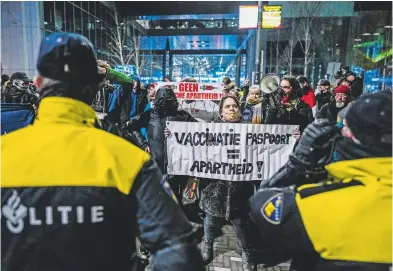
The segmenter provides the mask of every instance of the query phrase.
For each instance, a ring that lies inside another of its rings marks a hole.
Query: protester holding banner
[[[242,251],[242,255],[243,269],[247,271],[253,270],[253,265],[251,254],[249,248],[249,239],[247,235],[247,229],[246,225],[247,217],[247,200],[253,193],[254,189],[252,183],[243,182],[221,181],[212,179],[205,189],[203,189],[201,193],[200,207],[206,214],[204,221],[204,236],[203,259],[207,265],[213,258],[213,245],[215,237],[216,229],[220,227],[223,219],[231,222],[237,239]],[[239,101],[231,96],[225,96],[220,103],[219,117],[214,122],[239,123],[243,122],[240,110]]]
[[[191,115],[196,119],[202,121],[209,122],[214,120],[218,115],[218,105],[214,102],[212,100],[208,100],[204,99],[205,100],[184,100],[180,101],[180,103],[179,108],[185,111]],[[197,83],[197,80],[194,78],[186,78],[181,81],[182,82],[192,82]]]

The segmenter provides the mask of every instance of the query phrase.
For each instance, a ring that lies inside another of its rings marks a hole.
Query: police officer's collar
[[[382,158],[368,158],[352,160],[338,162],[327,165],[326,168],[329,173],[336,178],[341,179],[352,179],[360,181],[365,184],[367,183],[371,183],[376,181],[380,183],[388,184],[392,183],[392,157],[384,157]]]
[[[36,120],[34,124],[39,124],[51,122],[56,123],[66,123],[79,125],[83,125],[93,127],[96,120],[96,114],[94,110],[88,105],[80,101],[73,99],[65,97],[47,97],[42,99],[40,103]]]

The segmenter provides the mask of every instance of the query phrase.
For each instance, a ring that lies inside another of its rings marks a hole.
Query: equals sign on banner
[[[228,159],[239,159],[240,157],[240,150],[227,150],[227,155]]]

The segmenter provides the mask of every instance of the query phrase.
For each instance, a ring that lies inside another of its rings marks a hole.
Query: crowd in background
[[[298,125],[299,129],[294,132],[297,141],[307,125],[313,122],[315,118],[327,119],[342,126],[342,122],[337,113],[362,94],[361,79],[344,67],[333,84],[327,80],[321,78],[315,91],[305,76],[296,77],[286,76],[281,78],[279,91],[269,94],[263,93],[259,85],[250,85],[247,79],[244,86],[239,87],[227,77],[223,80],[223,93],[221,101],[201,100],[178,100],[173,90],[168,87],[158,89],[155,83],[144,86],[136,76],[129,77],[111,68],[106,62],[98,60],[97,65],[102,78],[102,85],[91,106],[97,112],[97,127],[122,137],[149,153],[157,163],[162,172],[166,173],[167,163],[166,138],[171,134],[164,123],[169,120],[188,122],[248,123],[257,124],[277,124]],[[247,227],[246,205],[248,198],[252,196],[259,184],[254,182],[237,182],[213,180],[198,180],[198,186],[201,191],[199,205],[203,219],[204,241],[203,257],[206,264],[213,260],[213,243],[217,236],[221,223],[225,220],[231,223],[237,238],[243,263],[244,270],[252,270],[253,262],[250,250],[252,244]],[[23,73],[17,72],[10,77],[2,74],[1,91],[1,103],[29,103],[37,107],[40,101],[31,80]],[[168,176],[169,183],[176,195],[178,202],[182,203],[183,193],[188,187],[190,176]],[[192,78],[186,78],[181,82],[198,82]],[[168,76],[165,81],[170,81]]]

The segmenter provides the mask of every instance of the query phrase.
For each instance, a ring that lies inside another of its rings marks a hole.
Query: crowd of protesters
[[[165,176],[165,182],[169,183],[172,195],[182,209],[183,195],[188,188],[190,176],[166,176],[168,155],[172,155],[166,151],[166,140],[172,134],[166,127],[166,121],[230,123],[272,124],[296,125],[300,127],[294,133],[295,139],[300,140],[307,127],[317,119],[323,119],[342,127],[346,125],[338,113],[355,102],[362,94],[361,79],[344,67],[334,83],[321,78],[315,91],[306,76],[285,76],[281,78],[278,91],[268,94],[264,93],[259,85],[250,85],[247,79],[244,86],[239,87],[227,77],[223,80],[222,100],[218,101],[186,100],[178,100],[173,89],[169,87],[157,88],[156,84],[143,85],[138,77],[115,71],[106,61],[96,60],[96,66],[98,73],[99,87],[92,101],[86,101],[96,113],[95,127],[101,129],[125,139],[149,154],[159,170]],[[203,219],[203,239],[202,258],[207,266],[213,259],[214,243],[223,222],[232,224],[236,236],[244,270],[254,270],[256,261],[253,256],[252,251],[254,245],[253,234],[248,226],[248,201],[259,188],[259,183],[200,179],[198,183],[201,194],[199,201],[200,215]],[[1,75],[1,103],[29,103],[40,109],[40,98],[47,96],[55,96],[56,88],[37,93],[32,81],[24,73],[18,72],[11,76]],[[156,252],[158,248],[151,244],[147,244],[148,249]],[[182,82],[197,82],[192,78],[184,78]],[[196,269],[180,269],[184,270],[198,270]]]

